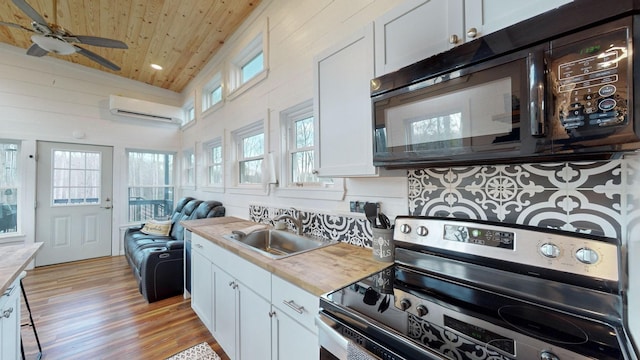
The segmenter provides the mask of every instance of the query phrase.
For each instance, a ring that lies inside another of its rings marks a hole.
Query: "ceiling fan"
[[[32,20],[30,28],[17,24],[0,21],[0,25],[23,29],[35,33],[31,37],[33,43],[27,51],[27,55],[42,57],[50,52],[61,55],[66,55],[78,53],[96,62],[105,67],[115,71],[119,71],[120,67],[108,60],[88,50],[75,45],[75,43],[112,48],[127,49],[128,47],[124,42],[117,40],[99,37],[83,35],[74,35],[56,23],[48,24],[45,19],[24,0],[12,0],[14,4]],[[54,0],[54,15],[56,12],[56,3]]]

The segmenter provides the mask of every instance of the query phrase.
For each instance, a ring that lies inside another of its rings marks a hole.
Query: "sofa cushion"
[[[156,220],[152,219],[147,221],[144,225],[140,231],[145,234],[149,235],[153,235],[168,236],[171,230],[172,225],[171,220]]]

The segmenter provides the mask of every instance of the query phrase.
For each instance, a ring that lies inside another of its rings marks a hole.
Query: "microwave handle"
[[[544,72],[545,68],[544,63],[544,51],[535,51],[528,54],[528,56],[529,90],[529,102],[530,132],[532,136],[541,137],[545,135],[545,116],[544,112],[545,90]]]

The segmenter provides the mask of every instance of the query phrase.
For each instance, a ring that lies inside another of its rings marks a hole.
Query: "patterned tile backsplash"
[[[633,161],[617,160],[594,162],[546,163],[417,169],[408,171],[408,214],[416,216],[434,216],[484,220],[541,227],[618,238],[622,238],[633,195],[628,180],[634,170]],[[321,213],[303,212],[305,233],[370,248],[372,235],[370,224],[363,218]],[[250,205],[250,219],[257,222],[270,223],[273,217],[283,213],[293,214],[293,210]]]

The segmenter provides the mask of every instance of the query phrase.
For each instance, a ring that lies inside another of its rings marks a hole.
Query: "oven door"
[[[374,148],[374,165],[390,168],[417,165],[444,165],[490,161],[507,161],[515,157],[533,156],[543,151],[544,139],[543,113],[544,103],[544,47],[538,47],[458,70],[403,87],[393,91],[373,96]]]

